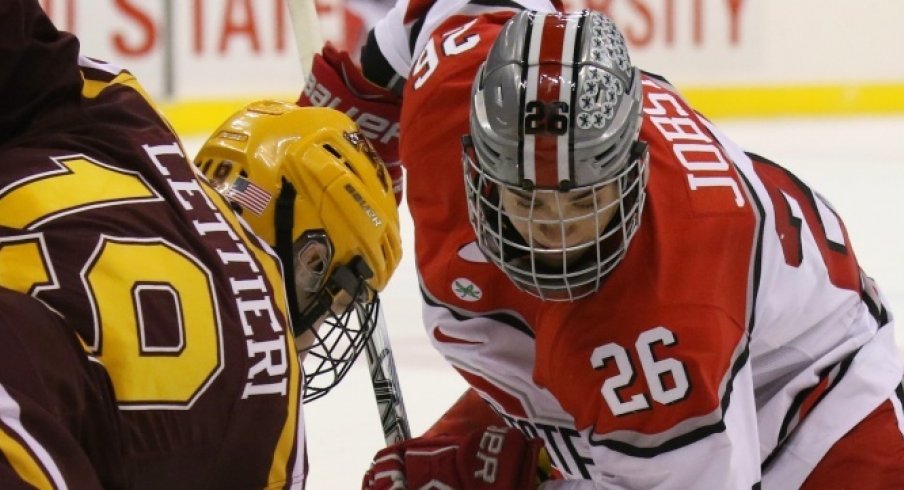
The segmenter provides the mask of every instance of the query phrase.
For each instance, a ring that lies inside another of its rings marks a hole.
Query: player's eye
[[[516,205],[522,208],[529,209],[534,206],[530,199],[523,198],[519,198],[515,201]]]
[[[597,207],[596,203],[593,197],[588,197],[572,202],[572,206],[578,209],[592,211]]]

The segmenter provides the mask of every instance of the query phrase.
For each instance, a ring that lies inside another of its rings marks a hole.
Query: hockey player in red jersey
[[[129,72],[80,55],[77,38],[56,30],[35,0],[5,0],[0,7],[0,223],[0,488],[302,488],[307,470],[302,401],[325,394],[360,350],[379,307],[376,292],[384,286],[400,259],[398,217],[390,178],[352,121],[335,110],[272,102],[253,103],[225,123],[205,146],[198,163],[210,176],[216,190],[185,155],[179,140]],[[303,367],[296,344],[307,354]]]
[[[534,479],[536,449],[512,431],[492,428],[501,422],[543,442],[559,480],[545,482],[542,488],[904,488],[902,364],[893,339],[893,320],[876,285],[859,267],[841,219],[824,198],[780,165],[744,150],[691,107],[668,81],[632,66],[623,37],[611,20],[596,12],[562,14],[561,5],[542,2],[467,2],[402,1],[376,26],[362,54],[362,74],[375,85],[402,89],[399,154],[407,172],[406,195],[415,226],[416,260],[423,293],[425,328],[436,347],[472,387],[425,436],[381,450],[364,480],[364,488],[418,488],[429,481],[457,488],[515,488]],[[337,107],[367,113],[357,101],[381,90],[352,77],[348,61],[328,49],[317,61],[300,102],[307,105],[323,92],[346,96]]]

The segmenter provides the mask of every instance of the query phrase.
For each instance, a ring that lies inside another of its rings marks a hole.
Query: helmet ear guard
[[[257,101],[236,112],[215,131],[198,153],[196,164],[213,185],[239,211],[252,230],[275,250],[281,261],[291,322],[300,354],[304,355],[305,401],[320,397],[341,380],[373,331],[376,317],[371,314],[379,303],[377,292],[382,290],[401,258],[398,212],[389,176],[378,156],[351,119],[337,110],[317,107],[301,108],[287,102]]]

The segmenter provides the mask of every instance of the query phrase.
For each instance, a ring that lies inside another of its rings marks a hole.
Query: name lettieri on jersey
[[[195,179],[175,180],[165,162],[171,160],[174,165],[184,165],[184,156],[179,145],[172,144],[142,147],[174,193],[181,207],[192,214],[192,222],[197,232],[202,236],[226,235],[234,248],[230,249],[217,248],[216,252],[227,272],[232,292],[246,339],[246,354],[253,362],[248,369],[247,380],[241,398],[260,395],[286,395],[289,371],[287,345],[284,328],[275,312],[273,299],[268,290],[267,283],[255,259],[233,228]]]
[[[739,207],[743,207],[746,201],[742,193],[729,163],[711,136],[704,132],[697,122],[670,91],[650,79],[644,79],[642,83],[644,87],[645,101],[643,110],[658,131],[668,142],[672,143],[671,148],[675,156],[688,172],[687,177],[690,190],[695,191],[703,188],[726,187],[732,191],[735,203]]]

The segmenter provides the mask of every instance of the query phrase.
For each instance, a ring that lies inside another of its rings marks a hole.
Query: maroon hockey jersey
[[[0,125],[0,286],[35,297],[60,316],[57,320],[77,334],[85,363],[30,344],[22,347],[23,361],[59,375],[58,389],[74,400],[92,399],[103,405],[85,414],[86,423],[106,429],[77,433],[37,411],[47,393],[28,393],[29,385],[17,383],[15,370],[0,370],[0,470],[29,482],[48,482],[51,487],[210,488],[301,488],[305,471],[300,389],[302,381],[286,311],[285,294],[276,257],[242,225],[224,200],[199,180],[180,143],[129,72],[78,55],[78,43],[72,36],[55,30],[33,0],[15,0],[0,8],[0,88],[4,89]],[[7,337],[19,329],[30,329],[30,314],[3,315],[3,356],[11,355]],[[79,444],[98,481],[91,481],[68,460]],[[66,376],[84,369],[86,376]],[[37,343],[38,336],[22,338]]]

